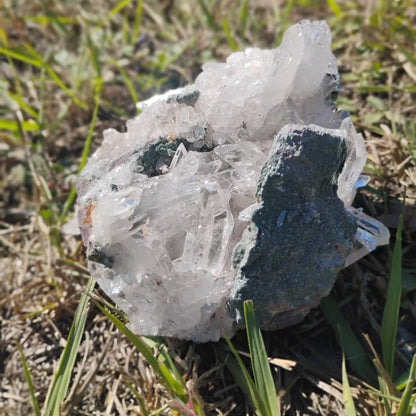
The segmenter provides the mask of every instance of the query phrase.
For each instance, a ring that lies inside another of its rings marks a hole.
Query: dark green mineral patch
[[[188,151],[190,143],[184,139],[177,139],[171,140],[166,138],[162,138],[157,141],[149,145],[147,149],[138,157],[138,164],[141,171],[150,177],[160,175],[162,172],[160,167],[164,165],[168,166],[172,160],[178,147],[182,143]]]
[[[213,149],[205,144],[199,147],[196,147],[194,142],[190,142],[184,138],[160,138],[160,139],[149,145],[138,158],[138,166],[140,171],[150,177],[160,175],[164,173],[164,166],[169,167],[169,166],[178,148],[182,143],[187,151],[209,152]],[[204,134],[203,128],[199,128],[198,132],[200,135]]]
[[[88,256],[88,260],[91,261],[102,264],[103,265],[108,268],[111,268],[113,265],[113,261],[114,261],[112,257],[107,255],[102,247],[98,246],[94,246],[93,250],[91,252]]]
[[[329,292],[352,246],[357,227],[354,217],[345,210],[343,202],[337,197],[337,178],[343,167],[346,155],[345,138],[334,134],[334,130],[328,130],[315,126],[287,125],[276,136],[268,159],[262,169],[256,196],[258,205],[239,243],[233,251],[233,265],[235,277],[231,295],[227,303],[230,314],[241,324],[243,315],[243,301],[253,299],[259,324],[265,329],[275,329],[299,321]]]
[[[206,126],[202,125],[197,125],[190,135],[194,140],[190,141],[182,137],[162,137],[150,143],[138,157],[138,170],[150,177],[160,175],[166,172],[180,144],[183,144],[186,150],[204,152],[213,150],[205,143],[206,133]],[[184,93],[170,95],[167,100],[167,104],[180,104],[193,107],[201,94],[197,89]]]
[[[170,95],[167,100],[167,103],[172,103],[172,102],[180,104],[184,104],[190,106],[194,106],[200,95],[200,93],[197,89],[187,93]]]

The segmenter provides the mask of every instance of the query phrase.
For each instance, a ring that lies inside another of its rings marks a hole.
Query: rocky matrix
[[[331,36],[327,23],[303,21],[288,29],[279,48],[272,50],[249,49],[231,54],[225,63],[207,63],[193,84],[140,103],[142,114],[127,123],[127,133],[105,130],[103,144],[90,158],[78,181],[78,220],[88,257],[90,270],[102,288],[129,317],[132,330],[141,335],[162,335],[201,341],[218,340],[224,329],[230,336],[242,323],[242,303],[252,298],[263,328],[278,328],[298,321],[331,290],[338,271],[380,245],[388,243],[389,233],[383,225],[351,206],[357,188],[369,180],[360,174],[367,159],[363,139],[356,132],[347,113],[336,111],[332,103],[340,86],[336,60],[330,50]]]
[[[329,292],[352,247],[357,229],[357,221],[353,215],[347,212],[343,203],[337,196],[337,181],[346,157],[346,139],[340,132],[315,126],[288,125],[283,127],[275,138],[269,157],[261,171],[256,197],[249,223],[233,253],[233,267],[236,273],[228,303],[230,313],[239,323],[242,319],[243,301],[251,298],[256,306],[257,318],[264,329],[273,329],[299,321],[312,306],[316,306],[323,295]]]

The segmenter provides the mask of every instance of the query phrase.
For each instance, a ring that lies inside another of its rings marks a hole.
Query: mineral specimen
[[[365,185],[369,178],[360,175],[367,158],[363,139],[355,130],[347,113],[337,111],[333,103],[340,86],[336,60],[330,50],[331,36],[327,23],[303,21],[288,29],[279,48],[272,50],[249,49],[230,55],[225,63],[207,63],[193,84],[140,103],[141,114],[127,123],[127,133],[105,130],[102,146],[91,156],[77,183],[79,212],[78,219],[91,270],[102,288],[129,316],[132,330],[142,335],[163,335],[200,341],[217,340],[224,330],[230,335],[242,324],[242,301],[252,298],[261,324],[265,328],[276,328],[297,322],[330,291],[339,270],[389,240],[388,231],[382,224],[351,206],[357,187]]]
[[[240,322],[244,299],[252,299],[256,307],[258,320],[264,328],[276,328],[297,320],[326,293],[332,288],[336,275],[344,265],[345,260],[352,246],[357,229],[355,217],[346,211],[343,203],[337,196],[337,180],[345,161],[346,151],[345,137],[339,132],[314,126],[287,125],[283,127],[275,138],[269,157],[261,170],[256,197],[257,203],[247,227],[233,253],[233,267],[236,273],[228,304],[232,315]]]

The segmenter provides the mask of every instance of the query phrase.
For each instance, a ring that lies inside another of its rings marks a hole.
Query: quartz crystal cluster
[[[252,298],[261,326],[270,330],[297,322],[329,292],[340,269],[388,241],[389,231],[380,223],[352,206],[357,187],[365,185],[369,179],[361,174],[367,157],[362,136],[357,134],[347,113],[338,111],[333,104],[340,86],[336,60],[330,50],[331,34],[326,22],[305,20],[289,28],[279,48],[272,50],[249,49],[230,55],[225,63],[206,63],[194,84],[139,103],[142,113],[127,123],[127,133],[105,130],[103,144],[90,158],[78,181],[78,221],[87,251],[90,271],[103,289],[129,317],[132,330],[142,335],[163,335],[200,341],[217,340],[224,331],[230,335],[242,324],[243,301]]]

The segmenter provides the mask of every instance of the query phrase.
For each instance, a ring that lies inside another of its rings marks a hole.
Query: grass
[[[385,308],[383,313],[382,322],[381,333],[382,351],[386,369],[389,376],[393,379],[394,375],[395,347],[399,320],[401,296],[402,284],[401,280],[402,276],[402,242],[401,237],[403,225],[403,214],[400,218],[399,226],[397,230],[396,242],[392,257],[390,278]]]
[[[74,317],[73,323],[67,339],[66,344],[59,362],[59,366],[56,372],[47,397],[45,401],[45,409],[43,413],[46,416],[55,416],[59,415],[61,406],[67,394],[73,371],[79,347],[84,330],[87,318],[89,296],[94,288],[96,281],[91,277],[81,299]]]
[[[416,195],[416,29],[416,5],[413,0],[363,2],[359,0],[293,0],[281,4],[274,2],[200,0],[196,2],[130,0],[103,2],[20,0],[0,5],[0,236],[1,321],[0,332],[0,412],[11,415],[96,414],[271,414],[352,414],[403,415],[414,409],[416,301],[414,204]],[[203,345],[171,340],[140,338],[128,330],[123,317],[90,282],[81,242],[70,233],[77,175],[85,165],[89,154],[100,144],[105,127],[123,129],[127,119],[136,115],[136,101],[192,81],[207,60],[224,60],[229,53],[249,46],[276,47],[288,25],[303,18],[326,18],[333,32],[333,49],[338,59],[344,87],[337,104],[350,112],[356,127],[366,138],[368,154],[367,172],[372,176],[370,186],[361,191],[356,202],[375,217],[380,215],[392,232],[391,250],[383,247],[342,272],[330,296],[301,323],[293,327],[260,335],[250,303],[246,304],[247,335],[239,332],[228,345],[225,341]]]
[[[271,371],[264,343],[255,315],[253,301],[246,301],[244,304],[244,312],[251,362],[254,375],[254,382],[250,377],[246,368],[237,351],[232,344],[230,340],[226,338],[228,344],[238,362],[246,383],[249,388],[250,396],[257,412],[261,416],[280,416],[280,406],[278,402],[275,385]]]

